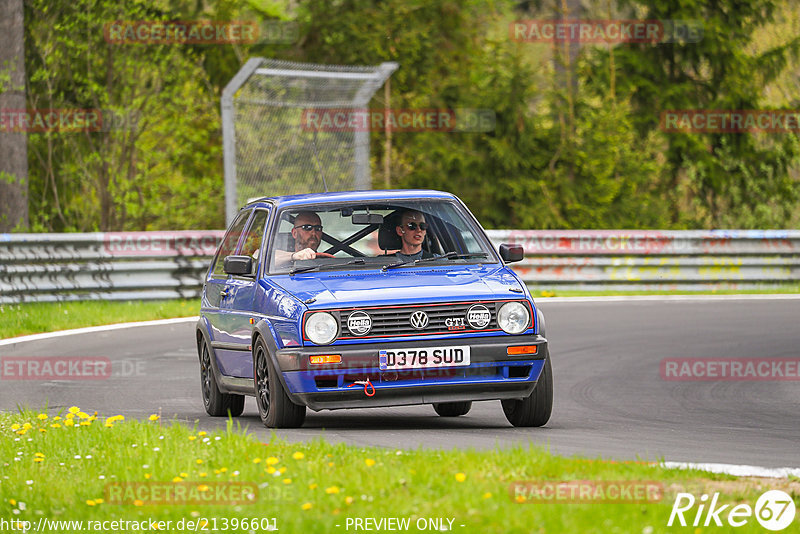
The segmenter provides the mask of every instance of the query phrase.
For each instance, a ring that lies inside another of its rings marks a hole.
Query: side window
[[[254,265],[257,265],[260,255],[260,251],[266,223],[269,212],[262,209],[256,211],[245,236],[245,240],[240,255],[247,255],[252,257],[254,261]]]
[[[249,210],[240,213],[224,237],[216,256],[214,265],[212,269],[212,275],[224,275],[224,258],[234,253],[238,242],[251,211]]]

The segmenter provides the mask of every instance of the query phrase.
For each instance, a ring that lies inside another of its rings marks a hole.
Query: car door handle
[[[228,287],[224,288],[220,291],[220,296],[224,298],[230,296],[230,292]]]

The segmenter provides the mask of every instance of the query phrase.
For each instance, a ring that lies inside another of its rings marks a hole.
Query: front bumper
[[[522,335],[456,339],[411,341],[318,347],[294,347],[277,350],[277,364],[282,372],[288,395],[295,403],[305,405],[314,410],[348,408],[389,406],[517,398],[524,398],[532,393],[548,355],[547,339],[539,335]],[[380,370],[378,351],[428,347],[446,347],[470,345],[471,361],[469,366],[390,371]],[[309,355],[338,354],[342,356],[342,364],[308,365]],[[507,347],[518,345],[537,345],[536,355],[507,355]],[[353,385],[354,382],[368,380],[374,388],[374,396],[367,396],[364,385]]]

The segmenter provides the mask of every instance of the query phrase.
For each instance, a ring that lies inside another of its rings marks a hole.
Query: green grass
[[[0,305],[0,339],[29,334],[62,330],[66,329],[125,322],[190,316],[198,314],[200,305],[199,299],[182,300],[148,301],[87,301],[44,303],[6,304]]]
[[[172,521],[174,532],[177,521],[205,519],[221,529],[224,520],[252,518],[274,518],[280,531],[292,533],[346,532],[347,518],[410,518],[412,533],[419,518],[451,518],[454,532],[472,533],[545,532],[655,533],[682,530],[666,526],[676,491],[721,492],[720,502],[753,504],[765,489],[794,488],[794,498],[797,502],[800,484],[786,480],[758,482],[693,471],[667,470],[654,465],[557,457],[535,447],[487,451],[459,450],[401,450],[334,445],[321,441],[293,445],[274,437],[264,445],[230,423],[227,430],[205,435],[182,424],[157,421],[119,421],[106,428],[104,419],[73,419],[89,425],[66,427],[64,419],[54,421],[55,412],[42,421],[34,413],[0,414],[0,496],[0,518],[30,521],[36,524],[39,519],[80,520]],[[666,493],[660,503],[535,504],[516,501],[509,491],[510,483],[527,480],[655,481],[663,484]],[[253,487],[253,500],[239,505],[114,502],[115,488],[121,483],[150,484],[149,488],[191,487],[198,496],[201,485],[233,482]],[[754,518],[736,532],[764,532]],[[729,531],[727,527],[685,528],[686,532]],[[696,506],[686,517],[692,522]]]

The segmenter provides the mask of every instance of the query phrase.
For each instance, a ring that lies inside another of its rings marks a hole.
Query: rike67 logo
[[[756,502],[754,510],[749,504],[738,504],[734,506],[730,504],[718,505],[719,493],[714,493],[710,501],[708,495],[704,494],[698,499],[690,493],[678,493],[671,511],[667,526],[673,526],[677,518],[677,524],[684,526],[690,525],[696,527],[703,526],[707,527],[712,525],[719,526],[741,527],[748,523],[753,516],[763,528],[773,531],[780,531],[786,529],[794,519],[796,511],[796,507],[790,495],[780,490],[769,490],[761,495]]]

